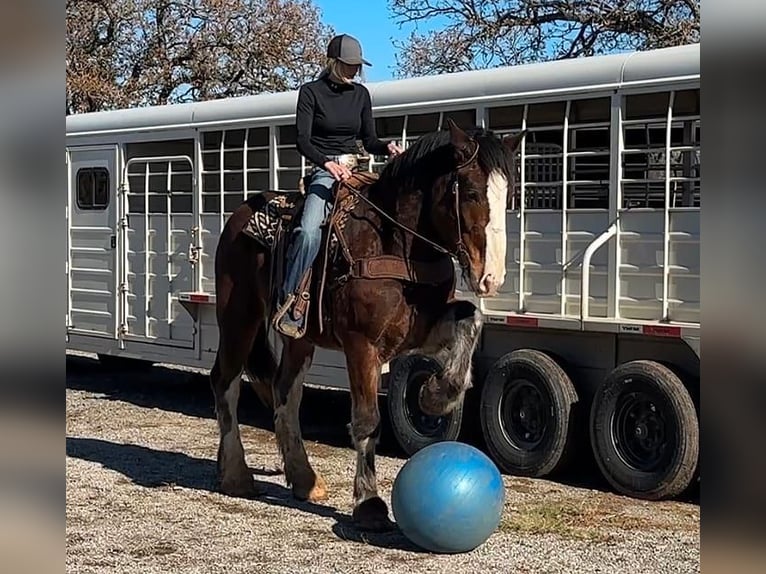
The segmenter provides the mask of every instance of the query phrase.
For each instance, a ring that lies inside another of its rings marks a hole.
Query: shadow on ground
[[[93,358],[68,354],[66,384],[67,389],[80,390],[101,394],[107,400],[117,400],[148,408],[154,408],[202,418],[215,419],[212,395],[206,375],[159,365],[146,369],[131,370],[105,366]],[[305,387],[300,413],[303,436],[305,440],[340,448],[352,449],[346,425],[350,419],[350,395],[345,392]],[[585,436],[578,443],[577,464],[563,473],[546,479],[565,485],[608,492],[613,491],[597,470]],[[240,400],[239,416],[241,424],[273,432],[272,412],[262,404],[246,384]],[[390,427],[385,398],[380,399],[380,408],[383,421],[381,439],[377,449],[379,455],[396,458],[407,458],[397,442]],[[476,420],[464,422],[461,440],[486,451]],[[679,501],[699,504],[699,486],[695,484]],[[477,412],[476,397],[467,396],[466,412]]]
[[[119,370],[102,366],[97,359],[72,355],[67,357],[66,388],[101,394],[105,400],[121,401],[147,408],[154,408],[196,417],[214,419],[215,415],[212,392],[206,375],[158,365],[148,369],[134,370]],[[346,426],[350,419],[350,396],[344,392],[305,387],[300,414],[303,439],[331,446],[352,449],[351,440]],[[241,424],[274,432],[272,412],[262,404],[248,385],[244,384],[239,409],[239,420]],[[405,454],[397,443],[388,426],[384,424],[383,434],[377,452],[384,456],[403,458]],[[386,424],[388,419],[385,407],[385,400],[381,400],[381,414]]]
[[[195,490],[215,493],[220,496],[226,496],[215,490],[216,463],[212,460],[193,457],[183,453],[159,450],[139,445],[117,443],[100,439],[80,437],[66,437],[66,456],[99,464],[126,477],[134,484],[147,488],[166,488],[176,486]],[[382,533],[363,532],[353,526],[350,515],[339,511],[332,506],[300,501],[293,498],[290,490],[278,484],[257,479],[258,476],[273,475],[273,470],[251,469],[256,478],[256,487],[259,493],[252,502],[296,509],[306,513],[335,520],[332,530],[339,538],[375,546],[419,552],[420,549],[407,540],[399,530]]]

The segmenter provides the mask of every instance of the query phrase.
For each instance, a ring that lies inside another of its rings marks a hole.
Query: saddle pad
[[[258,194],[250,203],[253,213],[241,231],[267,247],[273,248],[280,225],[289,223],[304,201],[304,196],[299,193],[270,191]]]

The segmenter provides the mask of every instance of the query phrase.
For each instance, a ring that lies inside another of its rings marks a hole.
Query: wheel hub
[[[671,430],[672,421],[667,406],[649,391],[644,389],[624,393],[618,400],[612,424],[613,428],[614,446],[625,463],[637,470],[650,472],[659,467],[668,455],[666,438]]]
[[[548,402],[536,385],[526,380],[518,380],[513,382],[505,392],[502,401],[502,415],[505,431],[511,441],[518,446],[526,450],[534,449],[543,441],[547,426],[546,422],[549,406]]]

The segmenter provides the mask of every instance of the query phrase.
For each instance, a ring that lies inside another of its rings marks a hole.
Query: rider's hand
[[[324,164],[324,168],[335,177],[336,180],[341,181],[349,178],[352,174],[350,170],[346,167],[337,163],[332,161],[329,161]]]
[[[396,144],[396,142],[392,141],[390,142],[389,142],[387,146],[389,153],[393,158],[403,152],[403,149]]]

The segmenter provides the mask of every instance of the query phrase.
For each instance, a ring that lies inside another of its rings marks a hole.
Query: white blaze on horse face
[[[506,177],[500,171],[492,171],[488,180],[487,191],[489,206],[489,222],[485,230],[486,241],[485,246],[485,257],[484,272],[479,284],[482,294],[487,295],[494,295],[504,282],[506,273],[506,250],[507,246],[506,227],[506,212],[508,185]]]

